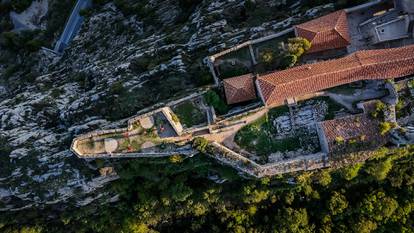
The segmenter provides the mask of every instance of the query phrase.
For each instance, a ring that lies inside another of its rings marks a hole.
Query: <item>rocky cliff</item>
[[[247,8],[243,0],[207,0],[184,4],[188,1],[174,1],[148,0],[130,7],[109,3],[96,4],[89,12],[84,12],[86,19],[79,34],[60,58],[43,50],[31,54],[31,62],[25,66],[28,72],[18,70],[5,80],[8,67],[4,65],[0,66],[0,119],[0,175],[0,211],[17,210],[33,206],[66,203],[85,205],[97,199],[101,201],[116,201],[116,195],[107,184],[118,177],[99,173],[97,163],[78,159],[69,150],[70,142],[75,135],[100,128],[112,128],[125,124],[125,119],[143,108],[170,98],[181,95],[209,82],[209,75],[203,62],[204,57],[249,39],[256,38],[282,30],[298,22],[317,16],[320,9],[332,10],[332,5],[307,10],[297,4],[284,1],[253,1],[261,7]],[[272,9],[283,9],[283,14],[271,15],[273,11],[256,12],[267,8]]]

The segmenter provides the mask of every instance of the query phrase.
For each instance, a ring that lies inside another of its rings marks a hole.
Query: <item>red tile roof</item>
[[[414,45],[397,48],[360,51],[342,58],[311,64],[304,65],[281,71],[274,72],[258,77],[258,89],[265,104],[271,106],[284,104],[285,99],[296,97],[337,86],[362,80],[389,79],[401,77],[414,74]]]
[[[339,48],[343,48],[350,44],[350,38],[348,30],[348,25],[346,12],[342,10],[321,17],[296,26],[295,27],[297,37],[302,37],[308,39],[312,45],[308,53],[318,52],[326,50]]]
[[[378,121],[370,118],[365,114],[360,114],[326,121],[320,123],[320,126],[326,139],[328,146],[329,153],[348,152],[376,148],[385,144],[386,140],[386,136],[381,136],[379,132]]]
[[[233,104],[255,99],[256,98],[256,94],[253,77],[254,77],[253,74],[246,74],[248,75],[244,75],[226,79],[223,81],[225,93],[228,105],[229,104]]]

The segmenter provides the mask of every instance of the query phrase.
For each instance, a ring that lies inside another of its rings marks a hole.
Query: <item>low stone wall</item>
[[[183,130],[183,128],[180,122],[176,122],[172,119],[172,115],[171,115],[173,112],[170,107],[165,107],[161,109],[162,112],[174,130],[179,136],[182,134]]]
[[[117,133],[123,133],[128,131],[128,128],[118,128],[120,129],[101,130],[99,130],[84,134],[78,136],[72,141],[71,145],[70,150],[78,156],[78,157],[83,158],[84,155],[77,149],[77,143],[81,140],[87,139],[89,138],[101,136],[106,134]]]
[[[258,110],[262,109],[263,105],[262,102],[255,102],[257,103],[250,104],[236,111],[229,113],[226,114],[221,117],[226,118],[230,118],[234,116],[242,115],[249,112]]]
[[[95,131],[77,136],[76,139],[80,140],[89,138],[99,136],[106,134],[117,133],[123,133],[129,130],[127,129],[129,128],[118,128],[118,129],[100,130]]]
[[[259,176],[261,168],[261,166],[255,162],[251,160],[246,158],[224,146],[216,142],[212,142],[210,145],[216,149],[212,154],[209,153],[210,156],[226,165],[228,165],[238,170],[255,177],[258,178],[262,176]]]
[[[251,40],[246,41],[240,44],[228,49],[210,56],[209,55],[210,61],[214,62],[215,60],[216,59],[231,52],[235,51],[248,46],[267,41],[284,35],[290,33],[294,31],[294,27],[289,27],[291,28],[286,29],[274,34],[262,37],[257,39]]]
[[[372,1],[365,3],[364,4],[349,8],[345,9],[345,12],[348,13],[353,13],[353,12],[369,8],[379,4],[387,2],[384,0],[374,0],[376,1]]]
[[[220,86],[220,82],[217,74],[214,67],[214,63],[216,59],[222,56],[240,49],[245,47],[249,47],[249,52],[252,64],[256,65],[257,63],[253,50],[252,46],[255,44],[259,43],[279,37],[292,32],[294,31],[294,27],[289,27],[291,28],[286,29],[274,34],[256,39],[247,41],[228,49],[210,56],[206,58],[207,64],[212,75],[215,83],[215,86]]]
[[[152,107],[141,110],[134,116],[132,117],[128,120],[128,124],[130,127],[133,123],[142,118],[147,117],[156,113],[160,112],[165,107],[170,107],[178,104],[187,100],[188,100],[200,97],[205,93],[208,91],[206,90],[200,90],[196,92],[182,98],[166,103],[162,103],[158,104],[156,110],[153,105]]]
[[[138,121],[143,118],[151,116],[159,112],[161,112],[161,110],[159,107],[158,109],[148,112],[147,113],[136,116],[133,117],[128,120],[128,128],[131,129],[134,123]]]
[[[196,154],[198,152],[194,150],[175,150],[177,151],[163,152],[158,152],[160,153],[155,152],[151,152],[143,153],[145,152],[139,153],[122,153],[102,154],[87,154],[79,156],[78,157],[86,159],[107,158],[156,158],[167,157],[178,154],[187,156],[191,156]]]
[[[255,108],[247,111],[243,111],[231,116],[217,122],[215,123],[218,124],[228,121],[232,121],[238,118],[241,118],[254,113],[262,110],[266,108],[265,106],[260,106],[262,107]]]
[[[280,174],[293,172],[300,171],[306,171],[324,168],[329,166],[326,153],[321,152],[319,153],[313,154],[300,156],[296,158],[279,162],[268,164],[262,166],[264,176],[270,176]]]
[[[208,154],[212,157],[216,159],[222,163],[230,166],[240,171],[255,177],[258,178],[299,171],[305,171],[323,168],[328,167],[329,165],[327,154],[322,152],[314,154],[300,156],[293,159],[262,165],[258,164],[251,160],[216,142],[212,142],[210,145],[216,149],[213,154]]]
[[[317,122],[316,124],[316,128],[319,139],[320,144],[322,151],[322,152],[327,153],[329,152],[329,148],[328,143],[325,136],[324,132],[322,128],[322,124],[321,122]]]

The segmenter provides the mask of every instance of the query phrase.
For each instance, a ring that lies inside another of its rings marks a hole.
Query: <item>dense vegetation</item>
[[[67,9],[71,9],[73,7],[74,1],[70,0],[57,0],[49,1],[49,10],[45,18],[47,21],[45,30],[40,29],[31,31],[30,30],[12,31],[13,25],[9,16],[9,12],[12,11],[21,12],[31,5],[32,0],[13,0],[9,1],[4,1],[0,2],[0,63],[5,66],[5,70],[1,77],[0,82],[4,82],[12,84],[16,86],[29,81],[30,83],[39,74],[31,68],[37,62],[35,54],[42,46],[49,47],[49,48],[53,47],[53,42],[57,34],[61,32],[70,13]],[[10,76],[20,74],[20,79],[14,80],[9,80]]]
[[[233,169],[222,166],[202,155],[191,158],[182,158],[176,154],[171,159],[131,160],[117,161],[114,165],[121,178],[113,184],[110,191],[120,194],[120,202],[103,204],[97,201],[85,207],[79,208],[70,203],[33,209],[26,209],[19,212],[3,212],[0,216],[0,232],[27,233],[54,232],[243,232],[413,232],[414,188],[413,171],[414,165],[413,148],[393,151],[389,156],[383,150],[372,160],[337,170],[329,170],[291,175],[259,180],[241,178]],[[18,81],[22,83],[38,75],[31,69],[34,52],[42,45],[51,47],[51,43],[62,29],[74,0],[59,0],[51,2],[46,31],[23,32],[17,33],[11,32],[10,20],[5,16],[0,23],[0,63],[7,65],[4,80],[18,72],[22,74]],[[128,90],[119,82],[113,83],[104,100],[99,100],[91,111],[96,115],[100,114],[113,120],[131,116],[138,110],[161,100],[169,98],[189,85],[203,85],[211,81],[204,71],[190,82],[188,76],[163,74],[170,79],[155,78],[146,83],[141,90]],[[15,167],[39,163],[35,151],[30,151],[30,155],[18,160],[12,160],[8,156],[12,150],[6,139],[0,136],[0,178],[10,174]],[[235,16],[232,24],[247,23],[251,26],[272,19],[289,16],[281,11],[256,5],[247,7],[244,20],[239,21]],[[156,20],[154,11],[143,8],[138,0],[134,6],[126,0],[118,0],[114,3],[127,14],[137,14],[146,15],[144,21]],[[30,1],[15,1],[11,0],[0,3],[0,14],[8,15],[9,10],[23,11]],[[164,58],[149,58],[132,64],[138,74],[157,65]],[[227,106],[216,92],[210,92],[206,97],[220,114],[227,112]],[[74,73],[73,78],[87,91],[94,86],[94,79],[87,73]],[[181,0],[180,7],[187,9],[178,20],[184,20],[199,1],[189,1]],[[57,109],[46,99],[33,107]],[[80,171],[84,163],[73,156],[69,159]],[[201,151],[205,150],[206,142],[199,138],[194,143]],[[216,174],[227,181],[222,184],[212,182]],[[56,88],[51,95],[58,96],[60,91]],[[331,1],[319,0],[312,4],[326,3]],[[62,142],[62,148],[67,149],[68,145]],[[92,162],[101,167],[101,161]],[[95,2],[108,2],[105,0],[96,0]],[[86,110],[81,115],[89,115]],[[58,119],[55,114],[50,119]],[[14,3],[8,6],[4,2]]]
[[[113,189],[121,194],[121,201],[112,205],[96,206],[92,205],[78,209],[69,209],[57,216],[55,211],[49,209],[42,212],[28,211],[0,216],[0,229],[4,232],[226,232],[413,232],[414,222],[414,181],[413,176],[414,160],[412,156],[414,147],[391,150],[381,149],[368,161],[339,169],[313,172],[305,172],[292,177],[288,175],[258,180],[241,178],[231,169],[220,166],[202,155],[174,162],[168,159],[146,161],[140,160],[125,161],[117,166],[122,178],[113,184]],[[228,180],[223,184],[217,184],[205,177],[213,174],[218,174]]]
[[[265,115],[254,122],[248,125],[244,126],[241,130],[237,132],[235,139],[236,143],[241,147],[251,152],[256,152],[258,155],[265,156],[275,152],[280,152],[291,151],[300,148],[300,141],[298,136],[294,136],[282,139],[276,139],[273,137],[274,133],[274,130],[271,124],[271,121],[267,115]]]
[[[177,117],[179,121],[187,127],[191,127],[205,122],[206,121],[205,116],[205,112],[204,112],[192,102],[188,101],[187,101],[175,107],[173,110]]]

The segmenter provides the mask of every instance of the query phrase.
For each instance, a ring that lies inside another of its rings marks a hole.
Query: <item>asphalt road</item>
[[[76,35],[80,28],[83,21],[83,17],[79,14],[80,11],[91,6],[91,0],[78,0],[76,3],[74,8],[67,22],[64,30],[60,38],[57,42],[55,46],[54,51],[59,53],[64,51],[64,49]]]

